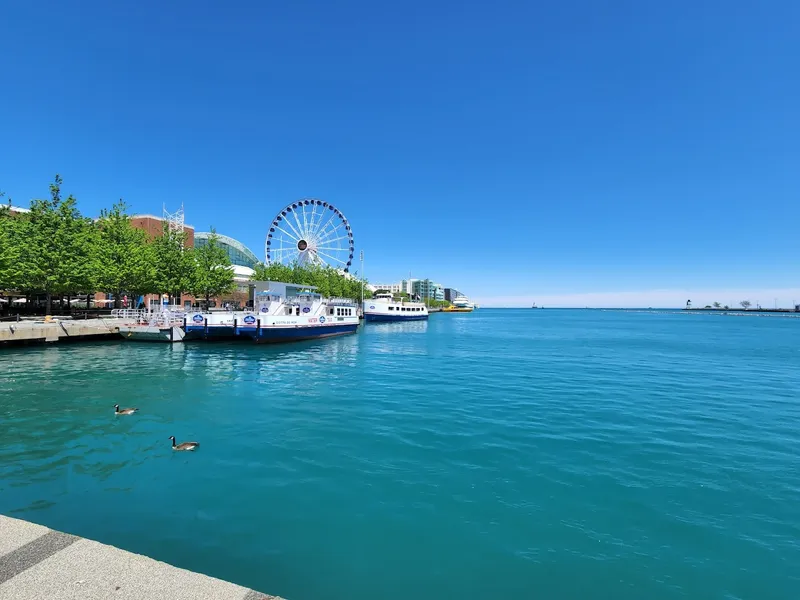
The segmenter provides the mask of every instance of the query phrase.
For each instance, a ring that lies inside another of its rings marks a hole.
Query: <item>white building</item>
[[[398,293],[406,291],[403,287],[402,283],[386,284],[382,284],[376,283],[374,284],[369,284],[376,290],[385,290],[390,293]]]

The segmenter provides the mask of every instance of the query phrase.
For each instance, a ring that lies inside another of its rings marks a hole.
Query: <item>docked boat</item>
[[[173,343],[183,342],[185,335],[182,325],[185,313],[181,307],[171,306],[158,306],[155,310],[117,309],[112,309],[112,318],[119,319],[124,322],[117,328],[119,333],[125,340],[132,341]]]
[[[267,289],[257,290],[254,295],[253,309],[238,311],[212,311],[187,313],[184,324],[185,339],[249,339],[258,343],[270,343],[316,339],[356,333],[359,323],[357,306],[352,300],[325,298],[317,293],[315,287],[268,281]]]
[[[130,325],[121,325],[118,329],[119,334],[125,339],[131,341],[159,342],[166,343],[175,343],[182,342],[185,336],[184,330],[179,326],[170,326],[164,327],[152,326],[145,324],[132,324]]]
[[[409,302],[402,300],[394,300],[392,294],[386,293],[381,293],[376,295],[373,299],[364,301],[363,306],[363,312],[365,321],[380,322],[414,321],[427,319],[429,315],[428,309],[423,303],[417,302]]]
[[[472,312],[475,307],[466,297],[462,296],[457,296],[452,302],[451,306],[446,307],[441,310],[444,312]]]

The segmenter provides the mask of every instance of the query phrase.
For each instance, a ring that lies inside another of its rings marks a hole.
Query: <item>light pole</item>
[[[362,309],[363,311],[364,293],[364,254],[363,249],[360,251],[361,273],[361,297]]]

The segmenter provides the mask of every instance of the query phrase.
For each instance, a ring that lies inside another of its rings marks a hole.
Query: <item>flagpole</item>
[[[363,249],[360,251],[361,271],[361,297],[362,309],[363,311],[364,293],[364,254]]]

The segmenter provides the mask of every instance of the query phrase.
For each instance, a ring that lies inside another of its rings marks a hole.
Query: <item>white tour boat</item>
[[[268,288],[256,291],[254,295],[253,309],[240,311],[224,311],[190,312],[186,314],[184,326],[186,340],[197,339],[235,339],[248,338],[259,343],[269,343],[315,339],[355,333],[359,324],[356,304],[351,300],[325,298],[315,292],[316,287],[277,282],[268,282]]]
[[[363,306],[363,312],[365,321],[379,322],[400,321],[410,321],[427,319],[429,315],[427,307],[422,303],[399,300],[394,300],[392,294],[388,293],[381,293],[376,295],[373,299],[364,301]]]

